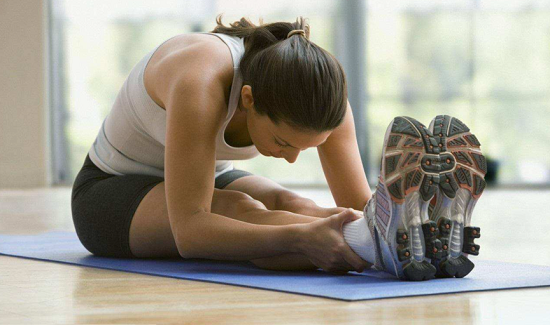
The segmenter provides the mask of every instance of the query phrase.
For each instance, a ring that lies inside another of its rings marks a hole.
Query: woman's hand
[[[308,223],[299,225],[302,230],[301,240],[298,244],[298,250],[303,254],[307,256],[312,263],[328,272],[336,274],[344,274],[350,271],[362,272],[369,264],[359,257],[348,245],[345,241],[342,230],[343,224],[356,220],[362,217],[362,212],[349,208],[345,208],[340,213]]]

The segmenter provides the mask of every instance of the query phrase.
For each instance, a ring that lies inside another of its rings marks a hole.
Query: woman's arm
[[[224,260],[249,260],[275,256],[288,253],[298,253],[298,244],[301,238],[301,229],[298,224],[282,225],[262,225],[249,223],[206,211],[201,211],[187,217],[190,221],[186,222],[184,226],[176,228],[177,233],[174,237],[185,238],[180,243],[179,247],[180,255],[185,258],[200,258]]]
[[[225,96],[226,83],[232,80],[233,67],[230,55],[222,55],[211,48],[212,43],[208,43],[205,48],[196,47],[185,50],[181,54],[185,54],[185,60],[179,60],[177,56],[169,57],[162,61],[163,66],[154,67],[156,75],[166,76],[164,83],[168,88],[158,92],[167,110],[167,123],[165,157],[165,184],[169,221],[178,251],[182,257],[194,257],[239,260],[246,260],[295,252],[295,245],[299,238],[297,225],[273,226],[251,224],[211,212],[214,184],[216,153],[216,136],[227,115]],[[181,72],[179,76],[173,77],[175,67]],[[206,50],[210,55],[204,56]]]
[[[363,167],[356,138],[355,128],[351,106],[348,101],[346,114],[343,123],[331,133],[326,142],[318,147],[318,152],[325,176],[336,204],[339,207],[349,207],[361,211],[364,207],[372,195]]]

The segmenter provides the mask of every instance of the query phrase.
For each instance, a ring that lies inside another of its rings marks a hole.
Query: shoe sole
[[[429,258],[441,249],[442,244],[436,237],[431,235],[436,229],[435,223],[429,220],[428,210],[429,202],[433,197],[439,183],[439,173],[432,161],[438,156],[439,150],[433,136],[425,126],[413,118],[407,117],[396,117],[387,129],[384,140],[380,180],[376,191],[375,234],[378,244],[381,238],[386,245],[380,245],[385,269],[402,279],[415,281],[431,279],[435,277],[436,269],[430,262]]]
[[[474,264],[467,258],[467,254],[478,255],[480,247],[473,240],[480,237],[480,229],[470,225],[473,208],[486,187],[484,176],[487,171],[486,160],[480,150],[480,142],[465,124],[456,118],[446,115],[439,115],[430,122],[430,129],[438,142],[442,144],[440,155],[451,155],[453,161],[449,166],[440,172],[439,198],[430,219],[437,225],[436,237],[442,244],[442,253],[432,258],[431,263],[437,268],[436,277],[453,277],[462,278],[472,271]]]

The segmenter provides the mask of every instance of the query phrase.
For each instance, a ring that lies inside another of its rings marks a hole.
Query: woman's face
[[[328,131],[320,133],[312,132],[306,132],[293,128],[282,122],[278,125],[274,124],[269,117],[257,114],[254,108],[252,95],[250,86],[246,85],[242,87],[241,96],[241,100],[242,108],[246,110],[246,116],[248,131],[252,141],[260,153],[265,156],[272,156],[278,158],[283,158],[290,163],[294,163],[301,151],[311,147],[316,147],[325,142],[332,131]]]

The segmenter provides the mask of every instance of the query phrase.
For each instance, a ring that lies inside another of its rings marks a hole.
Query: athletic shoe
[[[468,254],[478,255],[480,247],[473,240],[480,237],[480,228],[471,226],[472,212],[486,185],[484,177],[487,171],[486,158],[481,154],[479,141],[466,125],[456,118],[446,115],[439,115],[432,120],[429,128],[440,147],[439,159],[440,171],[438,192],[433,211],[430,215],[430,219],[435,223],[437,230],[430,235],[442,243],[442,254],[431,259],[431,263],[437,268],[436,277],[453,277],[462,278],[472,271],[474,264],[467,258]]]
[[[436,238],[431,238],[426,244],[424,230],[437,230],[434,222],[429,220],[428,211],[429,202],[433,197],[439,182],[438,164],[433,159],[438,156],[439,148],[431,132],[421,123],[411,117],[395,117],[388,127],[385,135],[383,147],[380,177],[375,193],[364,209],[364,213],[371,228],[375,242],[376,255],[377,259],[375,265],[377,269],[386,271],[404,280],[427,280],[435,277],[436,269],[430,262],[430,257],[439,256],[442,243]],[[432,246],[426,252],[427,244]]]

